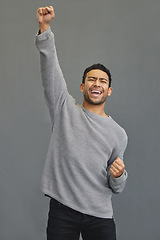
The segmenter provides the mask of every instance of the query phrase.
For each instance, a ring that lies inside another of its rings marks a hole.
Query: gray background
[[[159,222],[160,202],[159,175],[160,163],[159,159],[160,137],[159,125],[160,119],[159,103],[160,89],[160,50],[159,46],[160,38],[160,0],[151,0],[65,0],[45,1],[37,0],[0,0],[0,115],[0,240],[40,240],[45,239],[45,231],[48,208],[48,199],[43,196],[40,189],[41,176],[50,138],[51,128],[48,110],[43,97],[43,90],[41,84],[39,65],[39,55],[34,43],[38,24],[36,18],[36,11],[39,6],[54,5],[56,17],[52,25],[56,38],[56,43],[59,60],[71,94],[81,103],[82,97],[79,87],[83,70],[91,64],[100,62],[107,66],[111,71],[113,79],[113,92],[106,105],[106,113],[110,115],[126,129],[129,137],[129,142],[125,156],[126,167],[129,173],[127,184],[123,193],[113,197],[114,213],[117,225],[118,240],[160,240]]]

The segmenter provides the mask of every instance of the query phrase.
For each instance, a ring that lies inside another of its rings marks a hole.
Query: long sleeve
[[[36,36],[36,45],[40,53],[40,63],[42,82],[44,89],[44,93],[46,101],[47,104],[49,109],[52,122],[53,123],[55,115],[57,109],[59,109],[59,106],[62,105],[66,98],[68,91],[67,93],[67,88],[59,63],[57,56],[54,38],[54,34],[52,32],[50,28],[41,34]]]
[[[110,173],[109,179],[109,183],[111,190],[112,188],[113,193],[121,193],[123,190],[125,186],[128,175],[127,171],[125,169],[124,172],[119,178],[113,178]]]
[[[109,170],[114,160],[118,157],[122,159],[123,161],[123,156],[127,145],[128,139],[127,135],[126,134],[124,135],[123,144],[119,152],[114,152],[110,160],[109,161],[108,168],[107,166],[108,178],[108,183],[114,194],[115,193],[121,193],[123,190],[125,186],[128,175],[127,170],[126,172],[126,168],[123,173],[120,177],[116,178],[112,177],[112,176]]]

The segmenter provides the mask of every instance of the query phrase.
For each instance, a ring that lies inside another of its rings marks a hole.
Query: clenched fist
[[[110,172],[112,176],[112,177],[117,178],[121,176],[123,174],[125,167],[123,160],[119,158],[117,158],[113,163],[110,168]]]
[[[52,6],[48,6],[50,7],[43,7],[38,9],[37,12],[37,17],[39,24],[41,33],[45,31],[49,28],[49,24],[51,21],[55,16],[54,10]]]

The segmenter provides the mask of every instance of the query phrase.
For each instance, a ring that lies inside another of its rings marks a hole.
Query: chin
[[[93,105],[100,105],[104,104],[104,102],[94,102]]]
[[[89,104],[96,105],[101,105],[105,103],[106,99],[107,98],[103,99],[105,98],[97,99],[93,98],[93,99],[86,95],[84,95],[84,97],[87,103],[88,101]]]
[[[100,105],[104,104],[105,101],[95,101],[89,100],[91,101],[87,101],[93,105]]]

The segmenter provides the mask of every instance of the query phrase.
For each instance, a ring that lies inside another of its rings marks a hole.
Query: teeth
[[[102,94],[100,93],[102,92],[98,91],[95,90],[90,92],[95,93]]]

